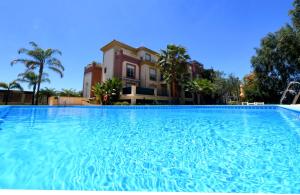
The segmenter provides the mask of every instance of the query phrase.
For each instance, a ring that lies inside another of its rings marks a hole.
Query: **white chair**
[[[254,102],[254,105],[264,105],[264,102]]]

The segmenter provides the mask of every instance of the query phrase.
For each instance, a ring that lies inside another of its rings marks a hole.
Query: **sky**
[[[43,48],[55,48],[62,51],[62,56],[59,57],[66,69],[62,79],[56,74],[46,70],[50,74],[51,84],[42,84],[42,87],[47,87],[59,89],[65,88],[82,89],[84,66],[93,61],[102,62],[102,54],[100,48],[109,42],[115,39],[135,47],[144,46],[156,51],[166,48],[167,43],[177,44],[186,47],[191,58],[204,64],[205,68],[214,68],[228,74],[232,73],[241,78],[252,70],[250,60],[255,53],[254,48],[259,47],[260,41],[267,33],[276,31],[285,24],[291,22],[287,12],[292,8],[292,0],[188,0],[73,0],[12,0],[6,1],[2,0],[0,6],[0,82],[9,82],[15,80],[17,75],[25,70],[24,65],[18,64],[11,66],[10,62],[14,59],[20,57],[17,52],[20,47],[30,48],[28,42],[33,41]]]

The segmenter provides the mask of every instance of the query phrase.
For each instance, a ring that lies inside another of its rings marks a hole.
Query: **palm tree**
[[[171,85],[171,92],[173,97],[175,97],[179,98],[180,90],[179,86],[184,83],[187,77],[188,71],[188,61],[190,58],[185,48],[180,46],[174,45],[167,45],[167,49],[165,50],[161,50],[160,56],[159,57],[158,64],[163,75],[164,80]]]
[[[24,73],[22,73],[18,75],[19,79],[17,79],[18,81],[28,83],[28,87],[30,88],[33,87],[32,106],[33,105],[34,105],[35,96],[36,92],[36,87],[38,83],[38,79],[39,79],[37,74],[36,74],[32,71],[27,71]],[[46,82],[50,83],[50,79],[46,77],[49,75],[47,73],[43,73],[41,82]]]
[[[206,79],[195,79],[193,80],[188,82],[185,88],[186,88],[186,92],[187,91],[194,93],[198,95],[204,94],[208,94],[212,93],[215,89],[215,88],[214,84],[210,81]],[[201,102],[196,102],[199,103]]]
[[[9,83],[0,82],[0,88],[2,88],[6,90],[5,101],[6,106],[8,104],[9,94],[10,96],[10,91],[13,89],[17,89],[21,91],[23,91],[23,89],[21,85],[16,81],[13,81]]]
[[[52,88],[48,88],[46,87],[40,90],[40,95],[48,97],[47,98],[47,103],[48,105],[48,101],[49,97],[53,96],[57,96],[58,92],[54,89]]]
[[[38,78],[36,95],[36,99],[35,103],[36,105],[38,104],[38,100],[40,88],[45,67],[57,73],[62,77],[63,77],[64,66],[62,64],[60,60],[54,57],[52,57],[56,54],[62,55],[61,54],[60,50],[50,48],[45,50],[39,47],[36,43],[32,42],[28,43],[31,45],[33,49],[29,49],[23,48],[19,49],[18,53],[21,54],[25,54],[30,57],[28,58],[22,59],[16,59],[11,62],[11,66],[17,63],[21,63],[25,65],[28,70],[31,70],[38,69]]]
[[[81,92],[78,92],[74,89],[62,89],[59,93],[60,96],[75,97],[81,97]]]
[[[96,101],[100,104],[104,103],[103,102],[103,98],[106,93],[107,95],[106,88],[106,87],[104,83],[98,83],[100,82],[96,83],[92,88],[92,92],[93,91],[96,98]]]
[[[105,83],[105,86],[106,92],[109,97],[109,102],[111,101],[115,102],[119,99],[120,95],[120,92],[122,88],[122,81],[120,79],[113,77],[112,79],[108,79]]]

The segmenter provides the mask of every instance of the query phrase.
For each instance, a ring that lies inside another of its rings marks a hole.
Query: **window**
[[[147,53],[145,53],[145,60],[147,61],[151,61],[151,55]]]
[[[155,81],[156,81],[157,78],[155,77],[157,77],[156,72],[156,71],[157,70],[150,68],[149,73],[150,80]]]
[[[106,66],[104,69],[104,73],[108,72],[107,71]]]
[[[126,74],[127,78],[135,78],[135,66],[128,64],[127,63],[126,70]]]

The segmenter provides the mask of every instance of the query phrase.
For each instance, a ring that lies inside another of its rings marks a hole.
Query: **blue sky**
[[[192,58],[203,63],[207,68],[211,67],[229,73],[233,73],[241,78],[250,71],[250,59],[254,52],[254,48],[258,46],[261,38],[269,32],[275,31],[289,21],[288,10],[292,8],[292,0],[218,0],[214,1],[206,0],[117,0],[108,1],[92,0],[45,0],[41,1],[35,0],[10,0],[0,2],[0,81],[8,82],[14,80],[18,74],[25,69],[22,65],[10,66],[10,61],[18,57],[17,50],[22,47],[28,47],[28,41],[34,41],[44,48],[58,48],[64,53],[60,58],[66,69],[64,79],[49,71],[52,83],[42,85],[58,89],[65,88],[74,88],[78,90],[82,88],[83,72],[84,66],[94,60],[102,62],[102,54],[99,49],[111,40],[116,39],[133,46],[137,47],[142,45],[157,51],[165,47],[169,43],[184,45]]]

